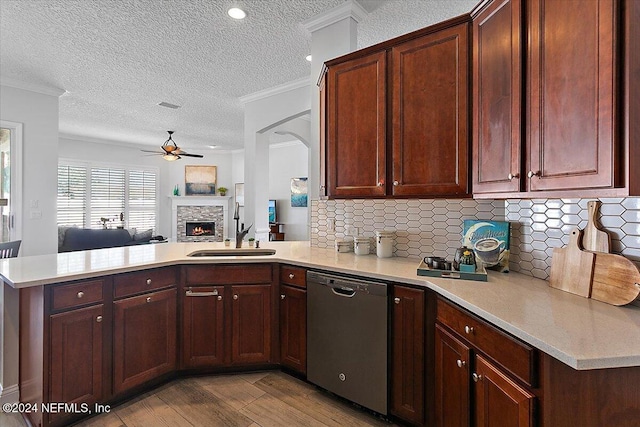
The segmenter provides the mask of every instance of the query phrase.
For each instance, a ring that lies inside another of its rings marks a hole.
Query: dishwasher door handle
[[[343,297],[350,298],[354,297],[356,295],[356,291],[350,288],[340,288],[330,287],[332,291],[335,295]]]

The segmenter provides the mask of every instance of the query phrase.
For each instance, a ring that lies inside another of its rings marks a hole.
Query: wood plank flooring
[[[368,426],[385,427],[393,425],[338,398],[298,379],[278,371],[255,373],[183,378],[165,385],[116,407],[109,413],[102,414],[76,424],[83,427],[144,427],[148,426],[185,427],[215,426],[226,427],[290,427],[299,426],[364,427]],[[18,414],[5,414],[0,412],[0,427],[27,427]]]

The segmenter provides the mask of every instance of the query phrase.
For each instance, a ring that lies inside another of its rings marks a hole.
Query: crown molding
[[[52,96],[59,97],[67,92],[63,89],[61,89],[56,87],[29,83],[13,79],[2,77],[0,77],[0,85],[29,91],[46,95]]]
[[[272,87],[267,89],[243,96],[239,98],[240,102],[243,104],[249,103],[275,95],[293,90],[305,87],[311,87],[311,79],[308,77],[304,77],[299,79],[280,85]]]
[[[269,149],[274,149],[290,147],[297,146],[301,145],[306,147],[306,145],[301,141],[296,139],[296,140],[281,142],[269,144]]]
[[[348,0],[348,1],[327,11],[317,15],[303,22],[302,25],[308,32],[312,33],[346,18],[352,18],[357,23],[363,20],[369,13],[355,0]]]

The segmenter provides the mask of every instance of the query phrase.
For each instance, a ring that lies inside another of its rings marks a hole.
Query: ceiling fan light
[[[162,156],[163,158],[164,159],[168,161],[174,161],[179,159],[180,158],[176,155],[170,154],[166,154]]]

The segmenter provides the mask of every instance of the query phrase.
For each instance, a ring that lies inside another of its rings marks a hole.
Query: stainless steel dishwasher
[[[311,382],[351,401],[382,414],[387,415],[387,284],[379,282],[365,281],[315,272],[307,272],[307,379]]]

